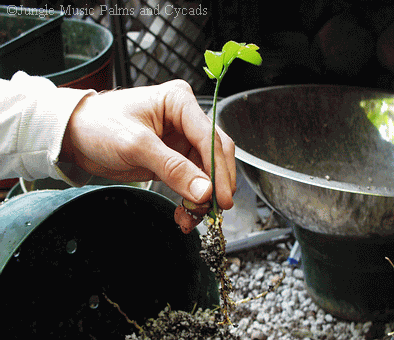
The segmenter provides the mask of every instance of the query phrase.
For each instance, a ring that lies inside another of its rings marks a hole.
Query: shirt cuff
[[[59,163],[58,158],[61,150],[63,137],[69,120],[75,108],[82,99],[88,95],[97,95],[96,91],[92,90],[80,90],[68,88],[58,88],[51,82],[47,79],[39,77],[32,77],[22,72],[17,72],[12,79],[28,89],[24,92],[29,94],[26,97],[28,104],[22,114],[18,131],[18,140],[17,151],[20,155],[23,172],[23,177],[27,180],[31,180],[49,177],[56,179],[62,180],[72,186],[81,186],[86,184],[92,176],[74,164]],[[39,90],[31,93],[27,90],[33,87]]]

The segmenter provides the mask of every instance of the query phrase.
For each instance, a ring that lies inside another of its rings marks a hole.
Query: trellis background
[[[210,44],[212,38],[207,34],[210,18],[210,11],[203,8],[199,1],[137,0],[104,0],[76,1],[62,0],[55,2],[51,1],[23,0],[21,4],[27,7],[53,8],[57,10],[64,10],[67,17],[96,22],[110,29],[114,36],[116,86],[125,87],[130,87],[157,84],[176,78],[183,79],[190,83],[196,93],[202,92],[206,77],[203,71],[203,53]],[[187,9],[179,16],[173,8],[183,8]],[[113,15],[117,8],[120,15]]]
[[[311,83],[352,85],[379,88],[394,92],[394,2],[390,0],[298,0],[287,2],[285,7],[281,1],[233,0],[21,0],[0,0],[4,5],[9,1],[21,1],[25,7],[44,7],[47,3],[50,8],[67,7],[93,9],[92,15],[81,15],[78,19],[95,21],[111,29],[115,38],[115,65],[116,85],[123,87],[157,84],[175,78],[182,78],[189,82],[197,95],[212,95],[214,86],[212,81],[208,80],[202,70],[204,49],[220,50],[226,41],[253,42],[260,46],[263,59],[262,68],[235,61],[220,90],[222,98],[241,91],[266,86]],[[207,10],[202,15],[172,15],[165,12],[166,6],[190,9],[201,7]],[[105,5],[109,8],[133,8],[133,14],[116,16],[102,10]],[[353,34],[348,36],[340,29],[341,25]],[[144,11],[152,10],[152,15],[139,15]],[[339,63],[339,68],[331,65],[333,59]],[[352,60],[353,53],[355,62],[346,63],[346,58]],[[366,41],[359,49],[357,41]],[[337,27],[332,30],[333,20]],[[382,60],[382,52],[387,60]],[[378,42],[385,41],[383,45]]]

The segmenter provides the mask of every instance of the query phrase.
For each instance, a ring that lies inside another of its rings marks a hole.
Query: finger
[[[233,142],[221,129],[217,127],[217,131],[220,137],[221,143],[221,147],[218,152],[217,150],[218,156],[215,157],[216,173],[216,193],[219,206],[224,209],[230,209],[233,204],[232,197],[236,190],[236,172],[235,151],[235,147]],[[221,189],[225,187],[225,190]]]
[[[192,92],[190,87],[185,83],[178,83],[170,82],[166,83],[167,87],[170,83],[172,86],[166,99],[165,110],[168,119],[170,119],[177,131],[185,135],[201,156],[205,172],[210,174],[211,164],[211,143],[212,123],[202,110]],[[233,206],[232,196],[235,191],[236,172],[235,168],[234,147],[232,140],[222,131],[216,133],[215,140],[215,167],[217,172],[215,177],[218,202],[223,209],[229,209]],[[179,96],[182,96],[181,101]]]
[[[162,140],[168,147],[178,152],[183,155],[191,161],[202,170],[204,167],[201,157],[199,153],[190,143],[184,135],[179,133],[176,131],[172,131],[168,134],[163,136]]]
[[[161,139],[152,133],[149,138],[145,138],[139,152],[133,153],[134,157],[138,157],[139,164],[151,170],[164,182],[173,190],[182,196],[195,203],[202,203],[208,200],[212,193],[212,185],[209,176],[191,161],[181,154],[165,145]]]
[[[224,156],[226,160],[227,168],[229,171],[231,183],[231,186],[232,194],[234,194],[236,190],[236,168],[235,149],[235,145],[232,139],[225,133],[223,131],[220,127],[216,126],[216,129],[222,141],[222,147],[224,154]]]
[[[91,174],[99,177],[125,183],[128,182],[143,182],[153,180],[158,180],[157,176],[149,169],[138,166],[129,166],[129,170],[115,170],[112,168],[93,161],[86,157],[83,158],[83,160],[79,160],[82,156],[77,152],[75,152],[75,158],[77,163],[86,171]],[[83,167],[79,164],[83,163]]]

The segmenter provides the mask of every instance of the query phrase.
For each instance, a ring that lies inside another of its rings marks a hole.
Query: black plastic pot
[[[32,75],[39,75],[56,72],[63,70],[65,66],[63,51],[63,45],[61,27],[63,21],[64,13],[57,11],[53,11],[31,8],[11,6],[4,6],[0,5],[0,77],[4,79],[10,79],[15,72],[22,70]]]
[[[327,311],[336,316],[350,320],[365,321],[369,320],[382,321],[392,320],[394,313],[394,273],[389,262],[384,257],[394,258],[394,235],[386,236],[372,235],[361,237],[322,234],[311,231],[293,224],[296,237],[302,248],[302,261],[306,286],[308,292],[315,302]]]
[[[134,328],[126,319],[106,298],[117,304],[130,319],[142,324],[146,318],[154,317],[168,304],[174,309],[191,311],[195,304],[205,309],[219,304],[218,290],[214,276],[199,257],[200,241],[197,231],[185,236],[175,223],[173,217],[175,204],[163,196],[147,190],[125,186],[86,186],[62,190],[37,191],[14,197],[0,207],[0,260],[2,301],[1,306],[4,311],[1,323],[2,330],[15,339],[45,339],[49,336],[54,339],[123,339]]]

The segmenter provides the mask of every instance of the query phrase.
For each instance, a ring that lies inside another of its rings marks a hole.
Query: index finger
[[[171,121],[173,125],[180,133],[184,134],[189,141],[200,154],[204,166],[204,170],[209,176],[211,172],[211,150],[212,122],[202,110],[197,101],[190,86],[185,81],[171,81],[161,85],[169,86],[168,93],[165,104],[165,114]],[[230,209],[233,204],[232,197],[235,191],[236,183],[235,148],[231,138],[223,132],[220,128],[216,127],[215,140],[215,170],[216,192],[219,206],[224,209]]]

